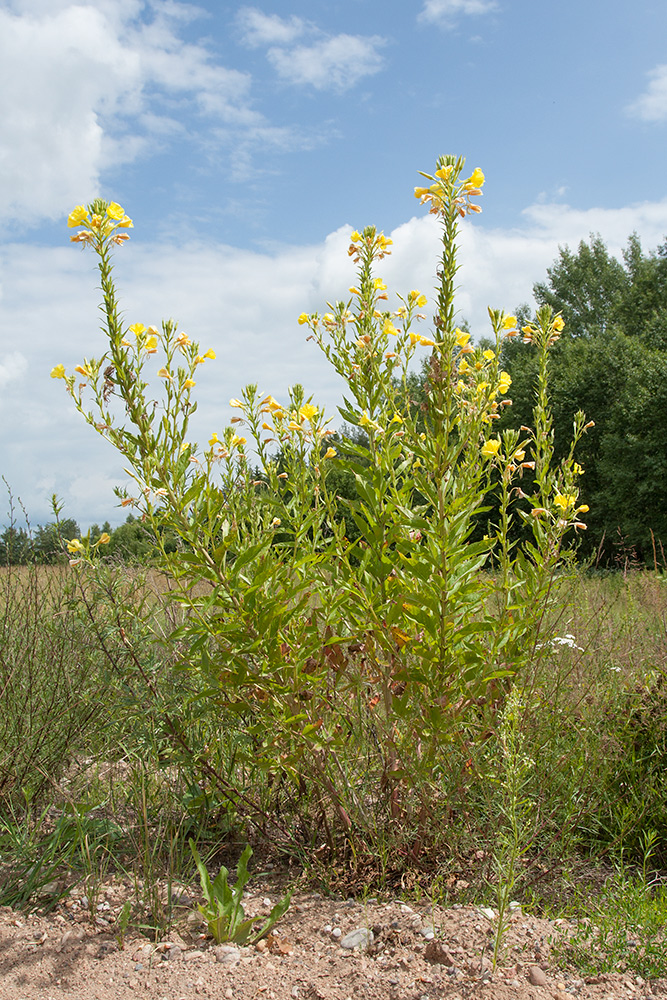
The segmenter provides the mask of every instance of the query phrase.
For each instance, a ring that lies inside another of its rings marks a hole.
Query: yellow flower
[[[589,506],[585,504],[583,504],[577,508],[577,513],[581,512],[586,513],[590,510]]]
[[[230,443],[232,447],[236,446],[239,447],[243,446],[246,442],[246,438],[242,436],[236,436],[236,435],[232,438]]]
[[[554,505],[564,512],[566,510],[576,502],[576,496],[568,494],[556,494],[554,497]]]
[[[129,228],[133,228],[133,223],[132,219],[125,215],[118,223],[118,227]],[[121,239],[128,239],[130,238],[126,235]],[[122,238],[120,237],[116,237],[117,240]]]
[[[387,287],[383,280],[379,278],[375,278],[373,284],[374,290],[379,290],[383,291],[387,289]]]
[[[271,527],[276,527],[280,526],[282,522],[280,518],[276,517],[274,517],[271,522]]]
[[[435,172],[435,176],[443,180],[447,180],[449,177],[453,169],[452,164],[438,169]]]
[[[221,444],[220,440],[218,437],[216,432],[214,432],[208,442],[211,447],[212,447],[217,444]]]
[[[193,387],[197,384],[196,383],[193,379],[189,378],[185,380],[182,387],[188,389]]]
[[[493,458],[498,454],[501,443],[499,439],[488,439],[482,447],[481,452],[482,457],[487,458]]]
[[[288,424],[288,430],[297,431],[303,433],[303,429],[300,423],[293,419],[291,419]]]
[[[410,341],[413,346],[417,344],[424,346],[435,346],[435,342],[431,339],[425,337],[417,333],[411,332],[410,335]]]
[[[244,409],[245,407],[243,402],[236,398],[232,398],[229,402],[229,406],[233,408],[237,408]]]
[[[216,358],[216,354],[215,350],[211,349],[209,349],[204,353],[203,357],[206,359],[215,360]]]
[[[573,470],[574,474],[579,475],[583,475],[584,473],[584,469],[579,463],[575,462],[573,464]]]
[[[157,373],[158,377],[162,377],[172,381],[173,377],[166,367],[162,367]]]
[[[495,353],[492,349],[488,349],[483,352],[483,356],[485,359],[490,361],[495,359]]]
[[[565,324],[562,316],[558,315],[554,320],[552,325],[555,331],[561,332],[564,328]]]
[[[456,346],[463,348],[467,345],[470,339],[470,333],[463,331],[456,327],[455,334],[455,342]]]
[[[470,370],[470,366],[465,358],[462,358],[459,364],[459,374],[465,374]]]
[[[86,378],[91,378],[92,374],[90,369],[87,365],[85,366],[77,365],[74,370]]]
[[[88,219],[88,213],[86,209],[83,205],[80,205],[75,207],[73,211],[69,215],[67,225],[69,229],[80,225]]]
[[[275,413],[283,409],[280,403],[271,395],[270,395],[262,401],[262,406],[272,413]],[[265,412],[264,410],[261,412]]]
[[[123,208],[118,204],[113,202],[108,205],[106,212],[109,218],[119,222],[125,218],[125,213]]]
[[[52,369],[50,373],[50,377],[56,379],[65,379],[65,368],[63,364],[58,364]]]
[[[69,553],[74,554],[84,550],[84,546],[80,539],[73,539],[67,542],[67,549]]]
[[[365,409],[359,419],[359,426],[371,428],[377,431],[381,431],[382,429],[378,423],[374,421],[369,417],[368,413]]]
[[[354,295],[360,295],[359,291],[356,287],[352,286],[349,288],[349,292]]]
[[[424,187],[415,187],[414,192],[414,196],[417,198],[422,198],[429,194],[429,189]]]
[[[324,459],[329,459],[334,458],[337,454],[336,448],[329,447],[324,454]]]
[[[143,324],[139,323],[136,323],[129,327],[129,331],[133,333],[138,338],[141,334],[145,332],[145,328]]]
[[[469,186],[476,188],[481,188],[485,181],[485,175],[479,167],[476,167],[468,181]]]
[[[318,411],[317,407],[310,403],[306,403],[300,408],[299,412],[299,416],[301,420],[307,420],[311,421],[317,415]]]
[[[354,243],[361,241],[362,238],[358,231],[355,230],[351,235],[350,240],[351,238],[351,242],[356,242]]]
[[[387,318],[384,323],[383,331],[385,335],[392,336],[398,336],[398,331],[390,319]]]
[[[514,453],[513,459],[518,462],[523,462],[525,455],[525,450],[519,449]]]
[[[394,414],[391,419],[390,423],[396,423],[401,424],[403,423],[403,419],[398,413],[394,413]]]
[[[150,337],[148,337],[144,345],[145,350],[149,353],[157,353],[157,338],[153,336]]]
[[[516,328],[517,324],[517,318],[513,315],[509,315],[504,318],[502,326],[504,330],[512,329]]]
[[[176,338],[175,342],[181,347],[190,346],[191,342],[190,338],[183,332],[180,332]]]
[[[97,543],[99,545],[104,545],[109,544],[111,539],[109,534],[107,532],[103,532],[100,536]]]
[[[501,371],[499,376],[498,391],[502,394],[506,393],[512,383],[512,380],[509,374],[505,371]]]

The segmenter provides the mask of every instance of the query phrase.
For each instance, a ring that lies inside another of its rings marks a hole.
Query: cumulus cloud
[[[3,192],[0,216],[27,222],[59,216],[75,202],[97,195],[103,168],[131,161],[169,141],[170,135],[203,132],[212,119],[230,145],[240,135],[247,146],[254,139],[265,144],[268,121],[251,107],[251,75],[220,65],[203,44],[184,43],[177,30],[197,9],[173,2],[150,6],[138,0],[99,0],[78,4],[61,0],[18,0],[0,10],[0,116],[4,124],[0,138],[0,182]]]
[[[444,27],[453,27],[462,16],[481,15],[498,9],[498,3],[494,0],[425,0],[423,8],[419,15],[419,20],[437,24]]]
[[[237,15],[236,22],[245,43],[251,47],[257,47],[263,45],[288,45],[305,32],[306,26],[303,20],[295,16],[285,20],[277,15],[267,15],[256,8],[246,7],[240,9]]]
[[[317,42],[309,46],[303,45],[288,49],[274,47],[268,50],[268,58],[282,78],[291,83],[312,85],[317,90],[332,89],[341,92],[354,86],[361,78],[379,72],[384,62],[378,50],[386,42],[379,36],[365,37],[340,34]]]
[[[629,105],[628,110],[630,114],[649,122],[661,122],[667,120],[667,64],[663,64],[656,67],[648,73],[649,81],[647,89],[636,101]]]
[[[384,64],[379,50],[387,43],[382,36],[362,36],[343,33],[335,35],[325,33],[312,23],[293,16],[288,20],[275,15],[267,15],[256,8],[242,8],[237,15],[237,24],[241,31],[243,41],[251,47],[268,46],[267,58],[282,79],[296,85],[309,85],[318,90],[331,90],[342,92],[351,88],[362,78],[379,72]],[[307,43],[294,45],[295,40],[305,35],[311,40]]]

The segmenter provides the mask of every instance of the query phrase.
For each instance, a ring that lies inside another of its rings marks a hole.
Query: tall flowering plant
[[[586,425],[578,414],[571,453],[555,468],[547,391],[548,351],[562,328],[562,319],[543,309],[522,334],[537,346],[540,362],[533,427],[496,433],[495,424],[509,400],[511,379],[502,366],[503,344],[518,333],[515,316],[489,310],[495,348],[475,348],[468,333],[455,325],[454,302],[460,220],[477,212],[485,176],[478,167],[467,177],[463,158],[443,157],[415,194],[441,224],[442,240],[431,330],[422,333],[428,299],[420,290],[409,291],[392,310],[380,268],[393,242],[371,226],[352,233],[349,250],[358,274],[347,300],[297,319],[347,384],[340,414],[358,433],[337,439],[323,410],[296,385],[282,402],[250,385],[231,403],[238,415],[201,448],[188,439],[197,367],[214,358],[169,321],[158,327],[121,323],[110,254],[132,224],[118,205],[99,202],[73,210],[68,223],[79,230],[71,239],[89,245],[99,258],[107,339],[102,357],[86,359],[70,374],[55,366],[80,413],[125,456],[135,488],[120,493],[121,504],[136,506],[160,539],[167,530],[182,540],[178,552],[163,552],[162,566],[179,585],[173,594],[189,611],[174,638],[186,669],[201,680],[207,712],[224,715],[239,738],[234,751],[247,768],[278,774],[300,792],[312,788],[327,831],[333,816],[349,836],[372,829],[380,808],[419,840],[446,786],[451,748],[467,745],[484,731],[515,677],[527,668],[544,626],[554,572],[562,563],[564,538],[574,529],[582,529],[574,448]],[[414,359],[427,350],[424,403],[418,408],[409,397]],[[481,540],[473,534],[497,490],[499,515]],[[355,495],[345,501],[335,494],[333,467],[354,481]],[[516,544],[513,521],[526,520],[532,540]],[[258,465],[252,470],[246,452],[250,440]],[[354,541],[345,532],[350,520],[357,526]]]

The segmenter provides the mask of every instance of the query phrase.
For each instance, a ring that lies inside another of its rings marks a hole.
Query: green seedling
[[[209,932],[217,943],[230,941],[241,945],[254,943],[266,935],[287,910],[290,904],[292,892],[288,892],[271,910],[269,915],[258,931],[253,932],[254,918],[246,918],[242,902],[243,889],[249,880],[247,865],[253,851],[248,844],[238,862],[236,883],[233,889],[228,884],[228,871],[223,865],[218,875],[212,880],[196,849],[194,842],[191,838],[189,844],[199,872],[201,885],[206,903],[197,907],[206,921]]]
[[[116,922],[116,933],[115,935],[119,950],[124,950],[125,940],[130,918],[132,906],[130,900],[126,900],[118,915]]]

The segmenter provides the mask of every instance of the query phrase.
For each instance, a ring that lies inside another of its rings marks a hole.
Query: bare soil
[[[427,904],[329,899],[312,892],[293,897],[291,907],[270,936],[252,947],[215,946],[190,899],[183,896],[176,925],[167,939],[157,943],[131,929],[120,948],[116,920],[129,889],[121,883],[110,883],[94,902],[94,919],[81,889],[47,915],[27,915],[0,908],[0,996],[1,1000],[210,1000],[459,1000],[481,997],[499,1000],[617,1000],[667,994],[667,980],[649,983],[624,973],[583,979],[575,970],[557,967],[551,956],[551,942],[568,930],[565,922],[540,919],[514,911],[499,967],[491,972],[493,924],[476,906],[431,909]],[[269,882],[248,897],[245,906],[248,914],[265,914],[278,897]],[[340,946],[350,931],[366,931],[367,946],[351,949]]]

